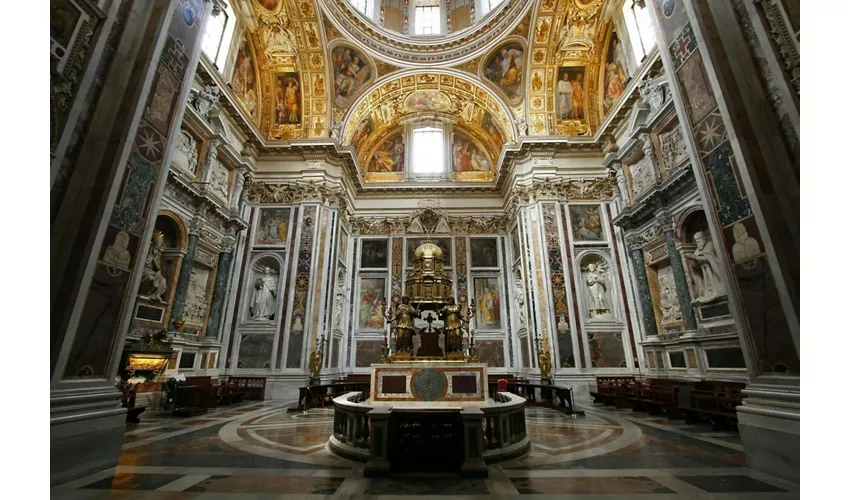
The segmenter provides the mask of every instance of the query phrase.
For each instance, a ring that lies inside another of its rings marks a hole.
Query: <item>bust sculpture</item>
[[[750,236],[745,225],[739,222],[734,224],[732,229],[735,242],[732,249],[733,261],[736,263],[753,258],[761,253],[761,249],[758,240]]]

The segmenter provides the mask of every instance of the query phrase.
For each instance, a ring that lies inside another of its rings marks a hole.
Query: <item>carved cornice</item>
[[[190,181],[181,173],[170,169],[164,195],[176,204],[185,208],[188,212],[197,214],[205,220],[207,224],[226,234],[248,228],[247,222],[239,217],[238,213],[223,205],[203,189],[199,188],[197,184]]]
[[[367,235],[412,234],[428,235],[447,234],[505,234],[513,219],[506,214],[483,216],[456,216],[447,214],[444,210],[437,208],[426,208],[416,210],[407,215],[392,217],[371,217],[353,216],[349,218],[349,223],[354,234]]]
[[[325,181],[299,181],[288,183],[274,183],[255,180],[247,177],[244,189],[246,201],[253,204],[293,204],[305,202],[317,202],[332,208],[338,208],[343,215],[348,213],[350,204],[345,189],[339,184],[335,184]]]
[[[612,222],[626,230],[639,227],[656,216],[656,212],[672,205],[692,193],[697,192],[697,187],[689,161],[673,171],[667,179],[643,193],[640,202],[625,207],[619,215]]]
[[[576,179],[553,178],[533,181],[530,185],[521,185],[515,186],[511,193],[510,200],[522,204],[526,204],[548,199],[576,201],[591,200],[610,200],[616,193],[616,179],[612,173],[605,177],[580,178]]]

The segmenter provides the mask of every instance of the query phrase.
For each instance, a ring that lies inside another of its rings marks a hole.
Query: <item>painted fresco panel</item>
[[[360,278],[358,317],[358,324],[361,330],[368,330],[372,329],[379,330],[384,327],[385,318],[386,280],[385,278]]]
[[[511,42],[499,48],[486,60],[483,73],[485,78],[497,86],[507,96],[509,101],[516,102],[522,100],[522,79],[524,72],[524,60],[525,50],[519,43]]]
[[[501,329],[501,311],[500,307],[501,299],[499,285],[499,281],[497,277],[473,278],[474,291],[476,303],[476,326],[480,329]]]
[[[290,208],[260,208],[257,225],[254,238],[254,245],[258,245],[281,246],[286,245],[290,221]]]
[[[601,205],[570,205],[569,210],[571,227],[574,241],[578,242],[605,241],[605,234],[602,222],[601,209]]]
[[[362,240],[360,268],[388,268],[388,240],[384,239],[379,240]]]
[[[300,124],[302,120],[302,96],[300,76],[298,72],[283,72],[275,75],[275,124]]]
[[[498,260],[497,238],[470,238],[469,242],[471,267],[476,268],[486,268],[499,267]]]

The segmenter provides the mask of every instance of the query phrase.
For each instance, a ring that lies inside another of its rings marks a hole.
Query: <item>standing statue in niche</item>
[[[164,302],[163,295],[167,287],[167,282],[162,273],[160,257],[162,253],[163,237],[161,233],[157,232],[153,236],[149,251],[147,255],[140,285],[140,296],[147,299]]]
[[[413,347],[414,319],[418,313],[417,309],[409,304],[409,297],[403,296],[400,303],[396,306],[395,311],[388,312],[387,317],[388,322],[392,325],[392,329],[395,335],[396,340],[396,344],[395,348],[396,352],[408,353],[412,353]]]
[[[721,273],[720,262],[715,250],[713,242],[701,231],[694,233],[694,241],[696,248],[693,252],[684,254],[694,270],[693,275],[694,280],[696,300],[701,301],[709,301],[718,297],[725,295],[725,290],[720,277]]]
[[[610,317],[610,308],[607,293],[607,282],[608,278],[607,271],[607,266],[601,263],[589,263],[584,270],[584,274],[590,297],[590,316],[593,318],[599,318]]]
[[[515,283],[515,296],[517,305],[518,315],[519,322],[520,328],[526,325],[526,314],[525,301],[524,299],[525,293],[521,277],[517,275]]]
[[[276,287],[277,281],[271,273],[271,269],[268,266],[264,267],[262,276],[257,279],[254,284],[255,291],[250,309],[251,318],[261,320],[274,320],[276,293]]]

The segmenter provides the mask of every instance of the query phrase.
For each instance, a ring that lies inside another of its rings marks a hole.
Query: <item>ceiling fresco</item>
[[[329,83],[327,75],[326,53],[322,30],[313,0],[250,0],[253,29],[247,30],[244,36],[253,53],[244,60],[250,59],[257,69],[257,82],[254,89],[241,90],[241,95],[237,94],[246,111],[256,119],[256,123],[268,140],[327,137],[330,110],[328,104]],[[231,83],[244,81],[247,70],[237,63]]]
[[[431,71],[405,74],[380,82],[361,97],[346,117],[342,145],[352,145],[361,165],[366,165],[366,172],[371,167],[369,162],[379,145],[385,143],[401,126],[402,121],[411,116],[442,114],[452,117],[455,129],[459,130],[474,141],[478,149],[485,154],[492,174],[492,167],[499,158],[502,148],[506,142],[515,142],[516,135],[511,117],[505,105],[492,91],[485,88],[478,82],[464,75]],[[493,175],[455,176],[458,180],[465,177],[469,180],[492,180]],[[375,180],[400,180],[391,176],[368,176]]]
[[[505,144],[518,142],[520,136],[585,136],[595,134],[607,113],[617,102],[629,79],[624,51],[609,19],[603,19],[606,0],[507,0],[496,13],[457,33],[420,40],[386,30],[350,10],[343,0],[237,0],[248,7],[249,26],[239,43],[231,81],[232,93],[268,141],[330,137],[343,146],[351,146],[362,178],[367,182],[403,181],[404,146],[403,122],[416,115],[437,115],[449,118],[457,132],[452,139],[453,178],[458,181],[492,181]]]

